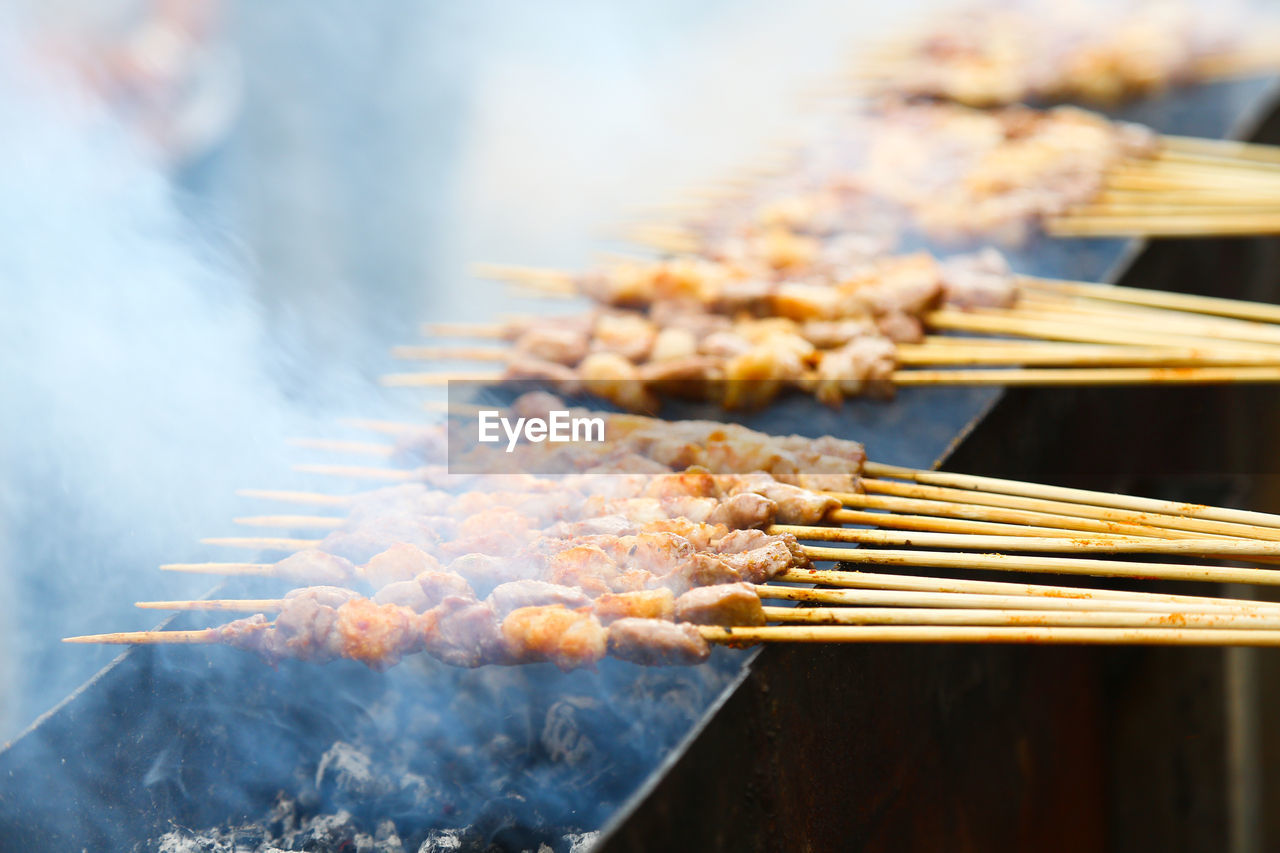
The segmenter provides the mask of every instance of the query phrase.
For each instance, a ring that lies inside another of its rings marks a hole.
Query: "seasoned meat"
[[[786,544],[780,541],[772,541],[764,545],[743,552],[720,555],[725,564],[736,570],[743,580],[753,583],[763,583],[784,572],[792,565],[792,555]]]
[[[487,601],[501,619],[507,616],[511,611],[523,607],[560,604],[572,609],[591,605],[591,599],[578,588],[534,580],[521,580],[498,585],[488,596]]]
[[[424,592],[420,584],[415,580],[392,582],[380,588],[373,596],[373,601],[378,604],[393,604],[405,607],[416,613],[422,613],[431,608],[435,603]]]
[[[769,476],[756,474],[737,478],[732,488],[735,493],[747,492],[759,494],[771,501],[776,508],[776,521],[785,524],[811,525],[820,522],[831,510],[839,508],[841,504],[836,498],[785,483],[781,483]]]
[[[474,599],[475,595],[469,583],[461,576],[452,572],[440,571],[428,571],[420,574],[414,579],[419,585],[423,593],[429,602],[429,607],[433,607],[441,603],[445,598],[450,596],[468,599]]]
[[[665,587],[680,595],[695,587],[741,582],[742,578],[738,571],[726,562],[726,558],[716,555],[698,553],[664,576],[655,578],[652,584]]]
[[[480,553],[470,553],[459,557],[450,563],[449,570],[464,579],[474,591],[476,595],[487,595],[496,587],[504,583],[536,577],[539,569],[536,561],[520,557],[498,557]]]
[[[502,620],[501,629],[509,651],[516,662],[552,662],[565,671],[584,666],[592,666],[603,657],[606,651],[606,632],[597,619],[588,611],[569,610],[562,605],[517,608]]]
[[[764,625],[766,621],[759,596],[748,583],[733,583],[693,588],[678,597],[675,603],[675,612],[677,621],[709,625],[736,626],[753,626]]]
[[[593,610],[601,623],[607,625],[619,619],[628,618],[665,619],[669,621],[674,618],[674,607],[675,597],[671,590],[666,588],[660,588],[620,593],[604,593],[595,600]]]
[[[392,604],[380,605],[367,599],[356,598],[344,603],[337,611],[337,619],[333,629],[337,634],[344,657],[360,661],[374,669],[382,671],[398,663],[403,655],[421,649],[421,627],[414,613],[407,608]]]
[[[592,597],[611,591],[610,583],[616,579],[619,573],[617,564],[603,549],[592,545],[581,545],[564,550],[552,556],[548,562],[545,577],[550,583],[576,587]]]
[[[503,664],[511,662],[496,613],[488,604],[471,599],[449,596],[423,616],[423,640],[425,651],[448,665],[472,668],[487,664]]]
[[[376,589],[394,582],[411,580],[421,573],[428,571],[439,571],[441,567],[436,558],[414,545],[406,543],[396,543],[370,559],[363,568],[364,578]]]
[[[753,492],[739,492],[721,500],[718,506],[706,520],[712,524],[723,524],[732,529],[748,527],[763,527],[773,523],[778,506],[769,498]]]
[[[710,648],[695,626],[690,624],[678,624],[658,619],[636,618],[624,618],[611,623],[608,629],[607,644],[609,654],[622,660],[643,666],[692,665],[706,661],[710,654]]]

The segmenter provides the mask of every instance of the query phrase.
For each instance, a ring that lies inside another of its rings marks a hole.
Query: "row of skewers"
[[[345,508],[345,514],[245,517],[245,525],[328,530],[324,539],[242,537],[210,544],[291,552],[277,563],[172,564],[170,570],[275,578],[297,588],[279,598],[139,603],[148,608],[252,612],[221,627],[192,631],[149,631],[70,638],[81,643],[223,643],[255,651],[270,660],[351,658],[381,668],[419,651],[459,666],[551,662],[565,669],[593,665],[606,654],[641,665],[695,663],[707,658],[710,643],[837,641],[1127,642],[1280,644],[1280,605],[1252,601],[898,574],[905,568],[974,569],[1280,585],[1280,569],[1110,558],[1117,553],[1271,561],[1280,556],[1280,516],[892,467],[869,462],[857,442],[767,436],[733,425],[607,415],[614,437],[594,454],[573,451],[581,473],[556,477],[501,474],[448,475],[424,448],[439,447],[439,430],[373,423],[398,437],[396,443],[361,443],[350,450],[387,456],[415,453],[427,464],[414,468],[350,466],[332,473],[401,481],[395,486],[357,495],[256,492],[258,498]],[[529,395],[512,407],[529,415],[562,404],[546,395]],[[522,453],[559,452],[530,444]],[[816,567],[819,561],[838,561],[836,570]]]

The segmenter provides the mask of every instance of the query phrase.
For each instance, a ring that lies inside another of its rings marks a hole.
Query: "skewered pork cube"
[[[880,335],[873,318],[869,315],[853,319],[847,318],[836,320],[817,320],[805,322],[800,328],[800,334],[817,348],[822,350],[835,348],[849,343],[862,337]]]
[[[645,361],[651,352],[657,333],[657,328],[642,315],[622,312],[601,313],[596,322],[591,343],[591,351],[613,353],[634,363]]]
[[[503,664],[511,661],[497,615],[486,602],[477,602],[474,598],[446,597],[438,606],[423,615],[423,640],[425,651],[448,665],[472,668],[488,663]]]
[[[609,515],[573,521],[560,522],[547,528],[544,534],[556,538],[570,538],[578,536],[605,535],[621,536],[636,532],[636,525],[628,518],[619,514]]]
[[[338,607],[336,622],[332,628],[339,639],[343,657],[361,661],[375,670],[382,671],[398,663],[403,655],[420,649],[422,644],[421,625],[413,612],[407,608],[393,604],[380,605],[368,599],[355,598]]]
[[[391,583],[412,580],[422,573],[429,571],[439,571],[441,567],[437,559],[415,545],[407,543],[397,543],[373,557],[363,566],[362,573],[369,584],[376,588],[381,588]]]
[[[505,617],[512,611],[522,607],[541,606],[559,604],[572,609],[591,605],[591,599],[580,590],[576,588],[535,580],[523,580],[502,584],[494,588],[486,600],[501,619]]]
[[[703,662],[710,656],[710,647],[693,624],[678,624],[664,620],[641,618],[622,618],[608,625],[607,646],[610,656],[642,666],[691,665]]]
[[[987,248],[978,253],[950,258],[940,264],[946,304],[960,308],[1010,308],[1017,302],[1018,292],[1017,281],[1003,256],[995,249]]]
[[[571,367],[579,363],[590,351],[590,333],[584,329],[569,328],[550,326],[532,326],[523,332],[516,341],[514,347],[514,355],[518,360],[531,359]]]
[[[565,410],[566,406],[565,402],[555,395],[545,391],[532,391],[521,395],[513,401],[510,408],[516,417],[548,419],[551,411]]]
[[[335,531],[324,538],[318,547],[323,551],[341,556],[354,562],[363,563],[397,543],[409,543],[429,551],[436,551],[441,543],[455,534],[453,521],[437,517],[425,517],[396,514],[367,520],[357,526]]]
[[[658,409],[658,400],[645,386],[636,365],[626,358],[614,352],[597,351],[587,356],[577,368],[582,387],[591,393],[613,402],[629,411],[650,412]]]
[[[487,595],[495,588],[504,583],[536,577],[538,572],[538,561],[521,556],[497,556],[481,553],[469,553],[458,557],[449,564],[449,570],[465,580],[477,595]]]
[[[768,474],[746,474],[735,478],[731,487],[732,493],[752,493],[763,496],[774,505],[776,518],[779,523],[808,525],[818,523],[832,510],[841,507],[840,501],[832,497],[786,483],[779,482]],[[747,525],[735,525],[740,528]]]
[[[683,472],[662,475],[652,478],[644,487],[642,492],[643,496],[661,499],[684,496],[711,497],[719,496],[719,489],[716,476],[705,469],[692,468]]]
[[[467,581],[459,575],[452,572],[442,571],[425,571],[414,578],[429,601],[431,607],[438,605],[447,597],[457,597],[467,599],[475,599],[475,594]]]
[[[711,548],[712,544],[728,533],[728,527],[722,524],[710,524],[690,521],[689,519],[677,517],[644,525],[643,533],[672,533],[688,541],[696,551],[705,551]],[[656,574],[656,570],[650,569]]]
[[[712,586],[702,586],[691,589],[678,597],[675,603],[675,612],[677,621],[708,625],[735,626],[755,626],[764,625],[766,621],[759,596],[749,583],[732,583]]]
[[[274,564],[272,572],[273,576],[299,584],[337,584],[351,583],[359,574],[355,565],[345,558],[317,549],[304,549],[293,554]]]
[[[518,662],[552,662],[564,671],[584,666],[592,666],[604,656],[607,646],[607,634],[597,619],[587,610],[578,611],[566,609],[562,604],[519,608],[511,612],[501,623],[501,631],[512,659]]]
[[[667,574],[657,577],[651,582],[655,588],[662,587],[670,589],[678,596],[696,587],[735,583],[742,581],[741,575],[720,556],[706,553],[697,553],[674,568]]]
[[[871,390],[880,396],[891,396],[893,387],[892,379],[896,366],[896,349],[891,341],[885,338],[865,337],[857,339],[838,349],[823,351],[815,372],[814,392],[821,402],[831,405],[839,405],[845,397],[859,395]]]
[[[675,597],[671,590],[666,588],[660,588],[619,593],[606,593],[598,597],[593,604],[593,610],[598,620],[605,625],[624,618],[637,618],[658,619],[670,621],[674,618],[674,607]]]
[[[695,548],[689,540],[673,532],[647,531],[620,537],[609,537],[608,542],[601,547],[619,568],[627,570],[641,570],[654,574],[664,574],[674,566],[695,554]]]
[[[445,512],[451,500],[451,496],[442,491],[431,489],[420,483],[412,483],[380,489],[359,495],[353,503],[348,513],[348,525],[357,525],[369,519],[377,518],[389,512],[404,513],[410,515],[435,516]]]
[[[777,505],[767,497],[751,492],[742,492],[721,499],[715,509],[706,519],[709,524],[723,524],[732,529],[763,527],[773,523],[777,510]]]
[[[619,575],[618,566],[605,550],[593,545],[579,545],[559,552],[549,559],[544,577],[550,583],[576,587],[593,598],[611,591],[611,585]]]
[[[424,592],[421,585],[415,580],[393,582],[379,588],[372,598],[375,603],[380,605],[395,604],[406,608],[417,614],[423,613],[436,604]]]
[[[654,339],[649,355],[649,363],[659,363],[674,362],[692,358],[698,354],[698,340],[692,332],[686,329],[668,327],[661,330]]]
[[[792,566],[792,554],[786,543],[779,541],[771,541],[758,547],[739,552],[720,554],[720,559],[738,573],[743,580],[754,583],[763,583],[784,572]]]

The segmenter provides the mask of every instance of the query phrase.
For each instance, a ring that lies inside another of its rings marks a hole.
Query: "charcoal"
[[[568,853],[587,853],[595,844],[600,835],[599,831],[569,833],[564,836],[561,847]]]
[[[462,829],[445,829],[431,832],[418,848],[418,853],[464,853],[481,849],[474,837]]]
[[[382,797],[397,789],[395,784],[374,770],[374,762],[370,755],[351,744],[339,740],[322,757],[316,772],[315,786],[319,793],[337,803],[365,803],[374,798]]]

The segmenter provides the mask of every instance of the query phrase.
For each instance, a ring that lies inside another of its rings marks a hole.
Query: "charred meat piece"
[[[692,665],[705,661],[710,656],[710,647],[693,624],[678,624],[664,620],[644,618],[622,618],[609,625],[607,637],[608,654],[619,659],[643,666]]]
[[[776,507],[776,519],[779,523],[810,525],[820,522],[828,512],[841,506],[840,501],[833,497],[781,482],[766,474],[754,474],[737,477],[732,489],[736,493],[754,493],[769,499]]]
[[[343,656],[360,661],[376,670],[382,671],[398,663],[403,655],[420,650],[422,646],[422,627],[415,614],[407,608],[393,604],[380,605],[368,599],[357,598],[344,603],[337,611],[337,619],[333,629],[337,636]]]
[[[597,619],[588,611],[569,610],[562,605],[539,606],[515,609],[502,621],[501,630],[512,658],[518,662],[551,662],[564,671],[586,666],[592,666],[606,654],[606,632]]]
[[[444,571],[428,571],[420,574],[414,579],[419,585],[422,591],[430,603],[430,608],[440,604],[445,598],[450,596],[468,599],[475,599],[475,594],[467,581],[459,575]]]
[[[746,582],[694,588],[681,595],[675,602],[676,621],[707,625],[734,626],[760,626],[766,622],[760,599],[751,585]]]
[[[666,588],[660,588],[619,593],[604,593],[596,599],[593,606],[594,612],[601,623],[607,625],[620,619],[631,618],[658,619],[670,621],[674,618],[674,607],[675,597],[672,591]]]

